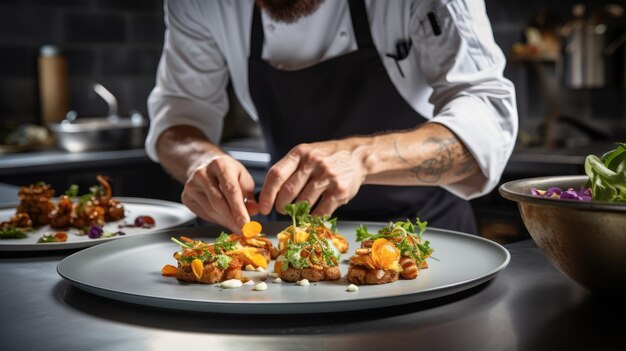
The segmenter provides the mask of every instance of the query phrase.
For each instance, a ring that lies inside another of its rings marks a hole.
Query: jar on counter
[[[47,126],[51,123],[57,123],[63,120],[69,109],[69,96],[68,77],[67,62],[65,58],[58,47],[53,45],[46,45],[41,47],[38,61],[39,87],[41,110],[41,118],[42,124]]]

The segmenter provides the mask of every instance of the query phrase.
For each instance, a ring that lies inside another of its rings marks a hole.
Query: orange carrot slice
[[[256,236],[260,234],[262,230],[262,227],[260,223],[256,221],[251,221],[247,223],[242,227],[242,231],[243,235],[247,238],[251,238]]]
[[[196,258],[191,262],[191,266],[194,276],[199,280],[202,276],[204,268],[204,266],[203,262],[199,259]]]
[[[393,243],[383,238],[378,238],[372,246],[372,252],[371,254],[374,265],[379,269],[389,269],[395,265],[397,265],[400,255],[400,253]]]
[[[264,256],[255,252],[248,251],[244,251],[244,255],[251,261],[253,266],[260,267],[266,269],[268,264],[267,261]]]
[[[165,276],[171,277],[176,276],[177,272],[177,268],[171,265],[167,264],[165,265],[164,265],[161,271],[162,275]]]

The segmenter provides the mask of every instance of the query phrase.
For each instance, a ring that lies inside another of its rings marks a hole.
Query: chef
[[[181,201],[200,217],[236,232],[254,215],[284,214],[283,206],[304,199],[312,205],[314,214],[331,214],[342,220],[377,221],[404,220],[419,217],[431,226],[475,233],[478,229],[468,200],[486,194],[496,186],[514,146],[518,127],[514,86],[502,76],[506,60],[494,40],[483,0],[408,0],[386,1],[360,0],[257,0],[227,1],[179,0],[165,2],[166,34],[156,85],[148,99],[151,124],[146,146],[148,155],[185,184]],[[242,106],[260,124],[272,161],[257,201],[254,192],[254,181],[245,167],[218,146],[228,105],[226,89],[229,79]]]

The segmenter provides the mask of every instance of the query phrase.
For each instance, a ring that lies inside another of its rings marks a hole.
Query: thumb
[[[250,173],[246,170],[247,171],[242,172],[239,179],[241,188],[245,201],[245,205],[251,218],[259,213],[259,206],[254,193],[255,183]]]

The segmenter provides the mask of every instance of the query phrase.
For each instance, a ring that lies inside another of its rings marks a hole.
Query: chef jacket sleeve
[[[164,5],[166,27],[163,50],[157,72],[156,84],[148,99],[148,108],[151,121],[146,143],[146,152],[152,160],[157,161],[156,142],[161,133],[170,127],[180,125],[192,126],[200,130],[213,142],[217,144],[221,137],[224,117],[228,110],[228,97],[226,91],[229,77],[225,60],[205,23],[198,21],[202,16],[193,15],[200,12],[195,2],[165,0]]]
[[[439,123],[447,127],[461,140],[477,161],[482,173],[460,182],[444,186],[450,192],[464,199],[470,199],[489,193],[498,183],[514,147],[518,129],[518,120],[514,87],[511,82],[503,77],[503,70],[506,63],[504,55],[495,42],[483,1],[473,0],[449,0],[447,1],[434,1],[427,10],[413,13],[411,17],[412,40],[417,49],[420,68],[433,91],[429,100],[434,106],[433,118],[429,122]],[[430,21],[426,13],[431,11],[434,15]],[[441,30],[439,34],[435,33],[438,25]]]

